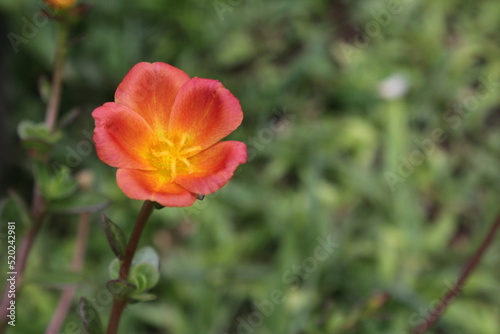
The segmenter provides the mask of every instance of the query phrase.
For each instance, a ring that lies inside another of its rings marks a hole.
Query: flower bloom
[[[76,1],[77,0],[44,0],[44,2],[53,7],[59,9],[65,9],[73,5]]]
[[[117,175],[117,184],[126,195],[133,199],[154,201],[164,206],[190,206],[196,201],[196,194],[205,195],[214,192],[224,186],[232,176],[235,169],[247,160],[247,149],[244,143],[236,141],[219,141],[236,129],[242,122],[243,114],[238,100],[216,80],[196,78],[190,78],[183,71],[165,63],[143,63],[134,66],[119,85],[115,94],[115,102],[106,103],[92,112],[96,126],[93,137],[99,158],[108,165],[118,168]]]

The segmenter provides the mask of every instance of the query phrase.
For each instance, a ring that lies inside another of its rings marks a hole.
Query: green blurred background
[[[153,290],[158,300],[130,306],[121,322],[121,333],[229,334],[236,333],[365,333],[402,334],[419,324],[455,281],[462,268],[483,239],[498,210],[500,187],[500,94],[500,2],[484,0],[396,1],[303,0],[135,1],[97,1],[87,17],[72,33],[72,43],[65,68],[61,118],[76,108],[81,112],[64,130],[64,136],[52,152],[52,160],[70,167],[74,175],[92,175],[93,188],[112,199],[104,213],[130,233],[141,202],[127,199],[115,185],[115,170],[99,161],[93,151],[84,151],[89,139],[84,134],[93,131],[92,109],[112,99],[117,85],[132,66],[141,61],[163,61],[180,68],[190,75],[220,80],[241,102],[245,117],[243,125],[229,137],[248,143],[249,158],[226,187],[190,208],[166,208],[153,214],[140,245],[153,245],[161,256],[161,281]],[[45,105],[39,93],[38,84],[51,75],[55,38],[53,21],[39,25],[31,38],[14,48],[7,37],[9,32],[24,36],[23,28],[41,6],[34,0],[0,0],[0,39],[1,197],[12,187],[29,202],[32,184],[31,166],[15,132],[20,120],[43,121]],[[16,327],[8,333],[43,333],[58,302],[61,286],[67,283],[78,216],[57,214],[46,223],[30,256],[25,287],[19,302]],[[462,291],[430,333],[500,334],[500,240],[496,240]],[[75,306],[80,295],[93,300],[106,324],[111,302],[103,289],[113,257],[99,225],[99,213],[93,213],[87,260],[65,328],[77,321]],[[1,221],[19,219],[7,201]],[[61,333],[76,333],[80,330],[62,328]],[[18,223],[18,237],[26,229]]]

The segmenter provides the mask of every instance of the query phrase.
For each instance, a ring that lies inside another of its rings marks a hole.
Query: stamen
[[[194,172],[193,166],[189,160],[190,157],[201,151],[201,146],[189,147],[185,147],[188,141],[188,137],[185,133],[178,141],[169,139],[163,136],[159,136],[157,144],[152,147],[150,152],[154,158],[158,158],[156,162],[158,169],[163,170],[169,175],[171,180],[173,180],[177,177],[179,164],[180,162],[182,170],[186,170],[190,174]]]
[[[169,156],[171,155],[170,152],[166,152],[166,151],[159,152],[155,150],[152,150],[152,154],[156,157],[160,157]]]
[[[172,159],[170,163],[170,176],[171,180],[174,180],[176,178],[177,174],[176,167],[177,163],[176,159]]]
[[[158,141],[168,143],[166,144],[170,147],[174,146],[173,145],[172,141],[165,137],[160,137],[158,140]]]
[[[201,150],[201,146],[197,146],[193,147],[184,149],[179,152],[179,155],[188,155],[192,153],[196,153]]]
[[[185,164],[185,165],[188,169],[190,175],[191,174],[193,173],[193,169],[192,165],[188,160],[188,159],[183,157],[178,159],[180,160],[180,161]]]
[[[187,140],[187,136],[188,135],[184,134],[181,139],[180,143],[179,144],[179,149],[183,148],[183,147],[185,144]]]

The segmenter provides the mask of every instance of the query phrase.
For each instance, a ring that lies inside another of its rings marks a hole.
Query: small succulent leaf
[[[157,297],[155,294],[147,293],[143,293],[141,294],[134,295],[136,294],[134,294],[130,296],[130,299],[133,301],[140,302],[151,301],[157,299]]]
[[[109,269],[109,274],[111,279],[118,279],[119,277],[120,268],[121,262],[119,259],[115,258],[110,262],[108,269]]]
[[[137,286],[138,290],[142,292],[150,289],[154,287],[159,281],[160,275],[158,268],[154,266],[149,263],[144,262],[138,264],[133,267],[129,276],[129,280]]]
[[[113,252],[118,259],[123,260],[126,248],[127,243],[125,235],[122,229],[114,222],[104,215],[101,215],[101,225]]]
[[[80,300],[78,310],[79,315],[85,328],[89,334],[103,334],[102,324],[100,319],[98,313],[90,302],[86,298],[82,297]]]
[[[138,264],[143,262],[148,263],[155,267],[159,267],[159,263],[160,261],[159,256],[155,250],[155,249],[149,246],[147,246],[138,250],[134,256],[132,263],[132,267]]]
[[[108,281],[106,285],[108,290],[114,294],[115,295],[124,296],[128,296],[134,294],[137,290],[137,286],[129,282],[124,280],[116,279],[117,280],[112,280]]]

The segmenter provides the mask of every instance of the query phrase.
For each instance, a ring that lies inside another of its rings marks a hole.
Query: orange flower
[[[68,8],[73,5],[76,1],[77,0],[44,0],[44,2],[53,7],[59,9],[64,9]]]
[[[243,114],[238,100],[216,80],[194,78],[190,79],[186,73],[165,63],[143,63],[134,66],[119,85],[115,94],[115,101],[96,108],[92,114],[96,124],[93,137],[99,158],[108,165],[118,168],[117,175],[117,184],[127,196],[133,199],[154,201],[164,206],[188,206],[194,203],[197,194],[205,195],[214,192],[222,187],[229,181],[238,165],[246,162],[247,156],[246,144],[236,141],[218,142],[236,129],[242,122]]]

